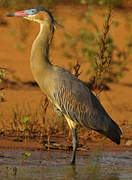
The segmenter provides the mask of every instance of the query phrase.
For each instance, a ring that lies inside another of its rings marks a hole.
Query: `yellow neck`
[[[50,22],[52,21],[46,21],[40,24],[40,31],[32,46],[31,57],[30,59],[32,72],[35,79],[38,83],[38,81],[41,77],[43,74],[43,76],[47,74],[50,70],[52,66],[52,65],[49,60],[49,49],[53,36],[54,32],[54,28],[52,23]]]

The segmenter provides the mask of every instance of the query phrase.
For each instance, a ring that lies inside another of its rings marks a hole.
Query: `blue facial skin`
[[[30,10],[26,10],[26,13],[29,15],[33,15],[38,13],[37,9],[28,9]]]
[[[26,11],[27,14],[30,15],[34,15],[40,12],[41,11],[46,11],[44,12],[48,13],[54,23],[54,19],[51,13],[49,13],[51,12],[46,9],[42,7],[34,7],[34,8],[27,10]]]

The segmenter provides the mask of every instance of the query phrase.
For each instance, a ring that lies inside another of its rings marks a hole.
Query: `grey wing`
[[[54,98],[57,105],[61,110],[63,114],[70,118],[72,120],[80,124],[84,125],[89,128],[97,130],[103,128],[102,125],[105,126],[107,126],[105,122],[105,116],[108,116],[104,109],[98,100],[84,83],[77,78],[69,72],[65,70],[63,70],[63,72],[59,77],[59,81],[55,81],[60,83],[56,83],[56,87],[54,91]]]
[[[73,121],[73,122],[81,124],[102,134],[108,137],[113,141],[118,144],[120,144],[120,140],[122,132],[120,128],[111,118],[107,113],[99,101],[94,95],[88,88],[85,83],[84,83],[78,79],[68,71],[65,70],[61,68],[60,71],[62,73],[58,73],[58,79],[56,78],[54,91],[52,96],[54,99],[55,104],[61,111],[65,116],[67,118]]]

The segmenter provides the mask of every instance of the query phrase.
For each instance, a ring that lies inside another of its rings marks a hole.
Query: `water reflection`
[[[75,166],[71,166],[69,163],[70,158],[69,154],[62,153],[56,152],[30,152],[32,155],[25,159],[24,152],[18,151],[10,151],[6,152],[0,152],[0,179],[5,180],[3,179],[10,180],[47,180],[103,180],[132,180],[132,152],[125,152],[103,153],[94,154],[90,156],[78,156],[77,160],[77,164]]]
[[[104,173],[100,171],[102,169],[94,168],[92,169],[88,167],[87,166],[82,168],[83,167],[79,167],[75,166],[74,167],[68,168],[67,167],[64,175],[65,179],[70,180],[81,180],[79,179],[86,180],[119,180],[119,174],[117,173],[109,173],[108,171],[108,175],[106,172]]]

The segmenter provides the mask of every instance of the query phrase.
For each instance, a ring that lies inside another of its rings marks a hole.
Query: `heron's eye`
[[[31,10],[32,13],[36,13],[36,11],[35,10]]]

